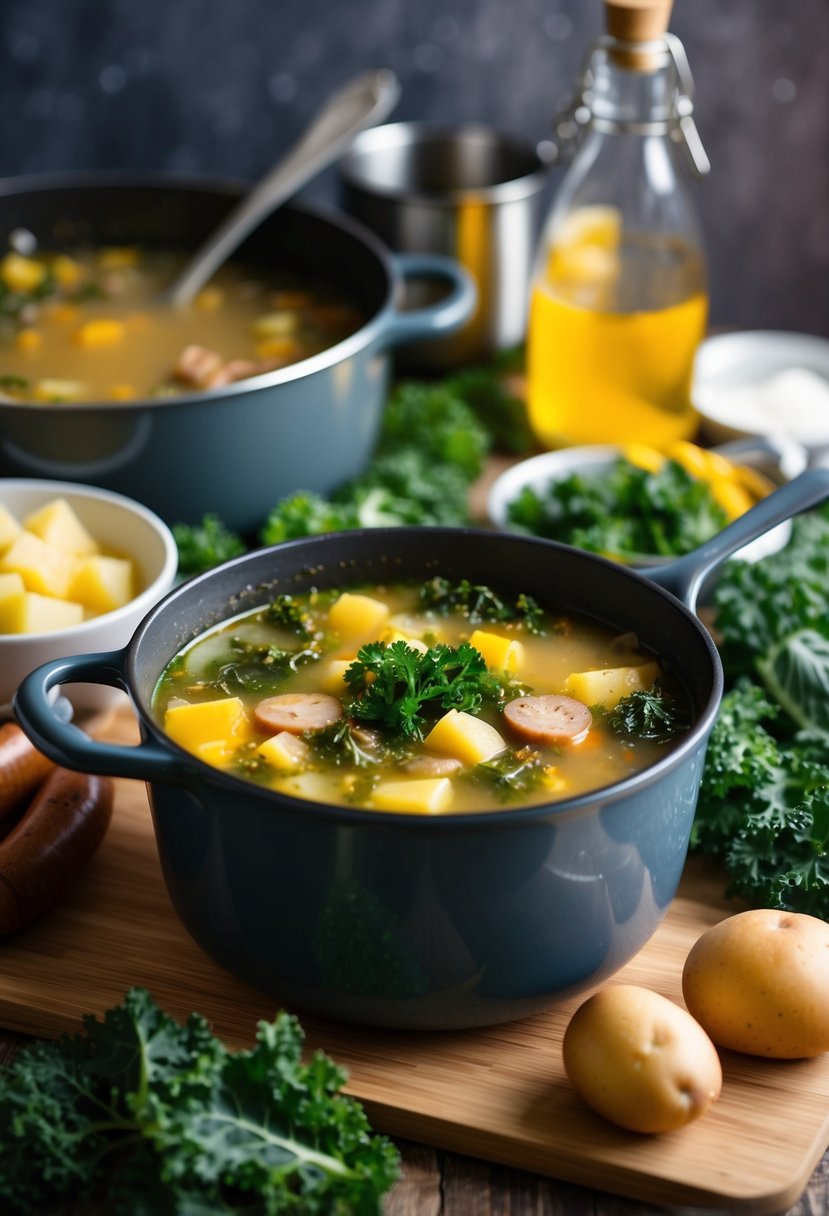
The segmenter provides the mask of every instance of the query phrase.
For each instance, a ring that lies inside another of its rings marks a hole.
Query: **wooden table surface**
[[[402,1177],[385,1201],[383,1216],[661,1216],[670,1210],[563,1183],[554,1180],[406,1141],[396,1140],[402,1159]],[[829,1212],[829,1155],[827,1151],[798,1202],[787,1211],[786,1216],[826,1216]],[[18,1049],[28,1041],[26,1036],[0,1029],[0,1067],[9,1063]],[[103,1211],[78,1210],[73,1204],[42,1215],[45,1216],[105,1216]]]

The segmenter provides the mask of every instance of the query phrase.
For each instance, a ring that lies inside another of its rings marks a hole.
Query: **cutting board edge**
[[[426,1115],[422,1116],[425,1135],[420,1139],[411,1117],[412,1113],[363,1097],[361,1102],[374,1129],[378,1132],[509,1168],[523,1170],[559,1181],[631,1200],[678,1208],[703,1208],[741,1216],[780,1216],[796,1204],[804,1192],[811,1176],[829,1145],[829,1113],[821,1136],[817,1139],[813,1156],[807,1161],[801,1161],[796,1176],[772,1191],[752,1193],[727,1187],[698,1187],[670,1177],[628,1169],[617,1164],[565,1156],[554,1158],[545,1157],[543,1146],[511,1144],[507,1152],[494,1133]],[[600,1175],[598,1165],[606,1171]]]

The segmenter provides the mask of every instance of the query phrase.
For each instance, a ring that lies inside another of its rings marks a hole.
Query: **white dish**
[[[511,466],[494,481],[488,494],[487,512],[490,523],[495,527],[507,531],[514,530],[508,516],[509,505],[526,486],[540,492],[551,483],[577,471],[586,472],[608,466],[622,454],[619,445],[586,445],[545,452]],[[759,439],[749,437],[719,446],[715,450],[740,463],[750,465],[779,485],[802,473],[808,464],[805,449],[785,438]],[[787,543],[791,533],[791,521],[786,521],[739,550],[735,557],[753,562],[778,550]],[[638,568],[665,564],[665,557],[653,557],[630,563]]]
[[[829,463],[829,340],[818,336],[780,331],[744,331],[713,336],[702,343],[697,353],[692,394],[704,435],[713,443],[753,435],[782,435],[801,444],[807,450],[811,464]]]
[[[152,512],[135,500],[100,488],[49,480],[4,478],[0,480],[0,501],[19,520],[56,497],[65,497],[87,529],[103,547],[130,556],[135,563],[141,590],[128,604],[65,629],[40,634],[0,634],[0,718],[10,716],[13,696],[23,678],[47,660],[82,653],[119,649],[125,646],[148,610],[172,587],[177,572],[178,554],[171,530]],[[108,708],[125,694],[96,684],[67,685],[64,691],[75,709],[98,710]]]

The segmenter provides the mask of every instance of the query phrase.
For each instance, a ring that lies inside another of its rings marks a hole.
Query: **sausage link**
[[[0,826],[5,818],[16,810],[27,800],[55,767],[53,762],[36,749],[18,724],[14,722],[6,722],[0,728]]]
[[[54,768],[38,790],[23,816],[6,838],[0,841],[0,937],[15,933],[58,902],[98,849],[110,822],[113,803],[113,783],[109,778],[77,773],[61,768]]]
[[[531,741],[552,744],[581,742],[586,736],[592,724],[592,715],[588,707],[576,699],[557,694],[520,697],[508,703],[504,709],[504,718],[515,732],[523,738]]]
[[[343,714],[342,705],[337,699],[326,694],[313,692],[281,694],[264,699],[255,707],[254,714],[257,725],[266,730],[276,732],[285,730],[295,734],[320,730],[340,719]]]

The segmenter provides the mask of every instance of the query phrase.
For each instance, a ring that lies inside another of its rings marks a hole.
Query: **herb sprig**
[[[405,641],[396,641],[388,645],[381,642],[369,642],[359,650],[355,661],[346,669],[345,678],[352,696],[349,711],[355,719],[376,723],[390,731],[411,738],[422,739],[429,712],[453,709],[474,713],[486,699],[496,699],[500,688],[500,682],[489,673],[483,656],[466,641],[456,648],[440,643],[422,652],[409,646]]]

